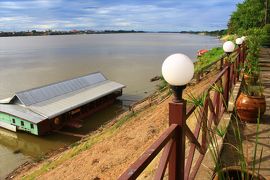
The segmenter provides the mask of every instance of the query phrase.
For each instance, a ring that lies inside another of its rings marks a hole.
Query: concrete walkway
[[[258,135],[258,139],[256,155],[255,164],[255,172],[258,172],[262,175],[267,179],[270,179],[270,48],[262,48],[260,55],[260,60],[259,58],[261,69],[261,80],[264,87],[264,94],[266,98],[267,104],[266,112],[262,118],[260,124],[258,132],[257,129],[257,124],[245,123],[239,123],[239,125],[243,141],[243,149],[245,158],[250,168],[252,169],[254,155],[256,142],[256,134]],[[231,125],[227,133],[225,142],[221,157],[222,162],[225,167],[239,165],[240,163],[239,156],[236,152],[234,147],[231,146],[236,144],[234,134]],[[235,128],[235,125],[233,122],[237,122],[232,120],[232,125],[233,123]],[[262,156],[260,155],[262,150]]]
[[[262,49],[261,50],[260,57],[259,61],[261,69],[261,80],[264,87],[264,94],[266,98],[266,111],[260,122],[259,130],[257,131],[256,129],[257,125],[255,124],[249,124],[247,123],[245,127],[243,129],[243,137],[247,137],[246,138],[243,143],[245,153],[245,157],[246,157],[248,161],[252,162],[252,158],[254,157],[255,146],[256,142],[256,134],[258,134],[258,144],[255,165],[256,170],[260,169],[259,170],[261,175],[263,175],[265,178],[270,179],[270,48],[264,48]],[[262,157],[261,154],[261,150],[262,152]]]

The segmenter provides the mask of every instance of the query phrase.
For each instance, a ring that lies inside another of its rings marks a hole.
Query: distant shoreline
[[[174,31],[156,31],[158,32],[152,31],[145,31],[125,30],[109,30],[99,31],[85,30],[61,31],[40,31],[32,30],[34,31],[30,31],[10,32],[6,32],[0,31],[0,37],[12,37],[31,36],[44,36],[63,35],[71,35],[90,34],[120,34],[139,33],[161,33],[159,34],[166,33],[171,33],[190,34],[205,35],[216,36],[220,36],[225,34],[226,30],[208,31],[178,31],[180,32]]]

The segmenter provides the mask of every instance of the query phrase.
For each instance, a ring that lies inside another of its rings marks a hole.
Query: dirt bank
[[[168,99],[158,105],[154,105],[137,113],[127,113],[117,120],[92,134],[88,137],[64,151],[49,158],[40,163],[28,165],[19,169],[12,176],[12,178],[19,179],[94,179],[115,179],[133,162],[160,136],[166,127],[168,127],[168,104],[171,99]],[[186,93],[200,94],[203,90],[209,86],[209,81],[211,81],[216,72],[212,71],[203,81],[196,85],[187,88]]]

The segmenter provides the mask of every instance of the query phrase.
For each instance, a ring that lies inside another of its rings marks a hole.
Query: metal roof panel
[[[76,91],[83,88],[88,87],[101,82],[106,81],[106,79],[102,73],[98,72],[96,73],[88,74],[88,75],[56,83],[51,84],[33,89],[28,90],[16,93],[16,96],[21,100],[23,104],[27,106],[45,101],[62,95]]]
[[[86,104],[113,92],[121,89],[125,87],[124,85],[112,81],[106,80],[107,81],[103,82],[97,84],[93,86],[87,87],[83,89],[56,97],[52,99],[29,106],[29,108],[33,111],[43,115],[49,118],[53,118],[59,115]]]
[[[24,107],[18,105],[8,104],[0,104],[0,112],[1,112],[15,116],[28,121],[33,123],[36,124],[48,118],[43,116],[42,116]]]

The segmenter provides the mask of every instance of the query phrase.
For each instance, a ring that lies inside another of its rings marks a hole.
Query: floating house
[[[125,86],[119,83],[108,80],[102,73],[98,72],[60,82],[16,93],[13,97],[0,101],[0,127],[14,131],[20,130],[28,132],[35,135],[43,135],[50,131],[59,129],[65,126],[69,126],[78,128],[81,127],[81,119],[113,103],[117,97],[122,95],[122,90]]]

